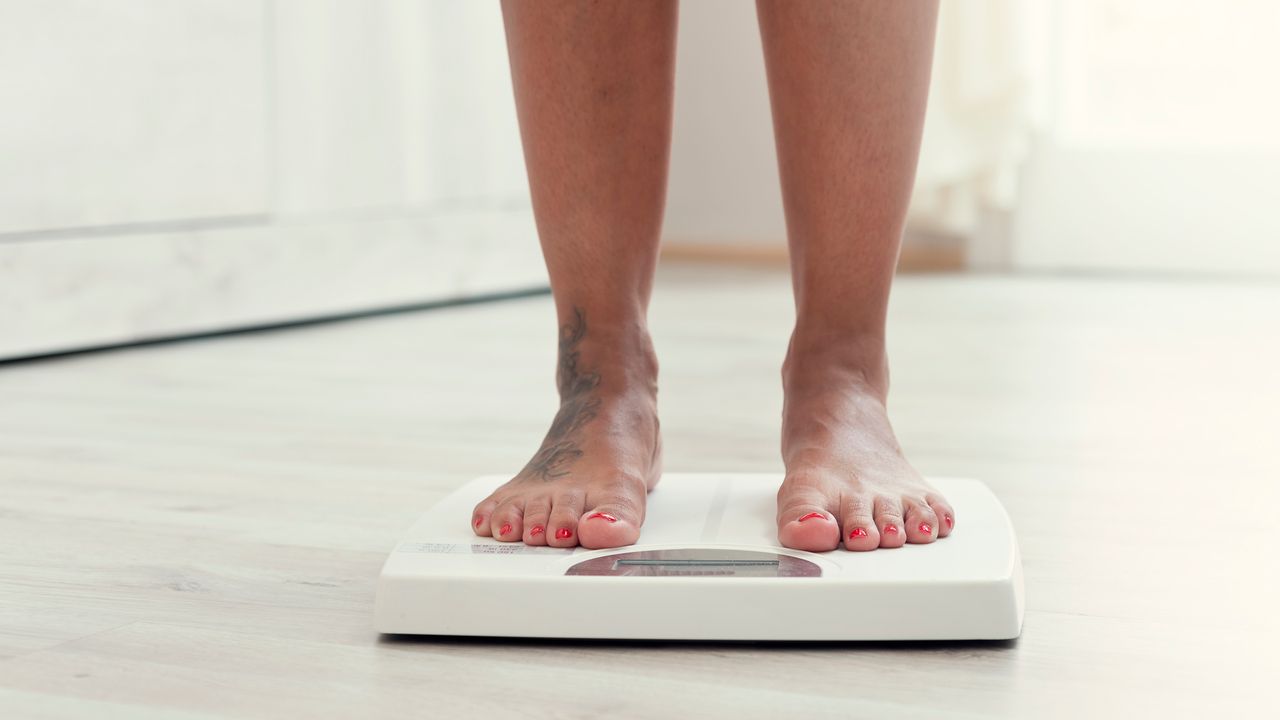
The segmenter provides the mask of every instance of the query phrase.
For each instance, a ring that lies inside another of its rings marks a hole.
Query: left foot
[[[888,373],[882,342],[866,343],[837,336],[803,338],[798,330],[793,336],[783,371],[785,397],[782,444],[786,475],[778,493],[778,538],[783,547],[812,551],[830,551],[843,544],[849,551],[899,547],[906,543],[928,543],[951,534],[956,515],[945,499],[907,462],[891,428],[886,409]]]

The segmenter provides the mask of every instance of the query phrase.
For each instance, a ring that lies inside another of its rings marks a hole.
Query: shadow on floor
[[[413,646],[418,645],[436,648],[443,646],[474,647],[491,646],[512,646],[557,648],[584,647],[628,649],[652,649],[667,648],[720,650],[741,649],[792,651],[796,650],[901,651],[1011,650],[1017,647],[1018,640],[912,641],[749,641],[647,640],[526,638],[412,635],[382,634],[379,639],[379,645]]]

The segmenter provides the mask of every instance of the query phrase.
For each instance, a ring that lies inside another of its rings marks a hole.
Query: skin
[[[778,539],[783,546],[806,550],[868,550],[934,541],[951,533],[955,512],[904,458],[887,416],[888,368],[884,339],[887,303],[919,150],[937,9],[935,0],[759,0],[757,9],[768,75],[795,293],[796,322],[782,369],[785,400],[781,447],[786,473],[778,493]],[[646,321],[663,212],[671,130],[676,18],[675,1],[587,2],[576,0],[504,0],[502,5],[521,131],[537,224],[555,301],[560,341],[557,381],[562,403],[538,452],[524,469],[475,508],[472,523],[476,534],[537,545],[615,547],[638,540],[647,494],[660,478],[661,446],[656,406],[657,365]]]
[[[560,341],[558,379],[562,405],[533,461],[476,508],[472,522],[477,534],[538,545],[608,547],[633,543],[639,537],[647,492],[657,483],[661,470],[661,446],[656,408],[657,364],[646,322],[664,206],[672,118],[676,7],[672,1],[587,3],[570,0],[502,3],[514,90],[536,221],[555,302]],[[547,454],[554,455],[553,472],[543,472]],[[615,519],[588,518],[597,511]]]

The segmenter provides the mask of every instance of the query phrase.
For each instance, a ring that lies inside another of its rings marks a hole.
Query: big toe
[[[834,516],[819,506],[811,503],[798,503],[787,507],[779,513],[778,540],[785,547],[801,550],[822,552],[835,549],[841,540],[838,524]]]
[[[795,519],[788,520],[781,518],[778,533],[779,542],[785,547],[801,550],[822,552],[835,549],[839,543],[840,534],[838,525],[834,517],[824,511],[801,507],[790,513]]]
[[[778,540],[783,546],[794,549],[821,552],[835,549],[840,544],[840,531],[837,519],[828,509],[827,496],[822,482],[792,476],[785,479],[778,492]]]
[[[628,519],[613,508],[606,506],[599,506],[584,513],[578,524],[579,541],[582,546],[590,549],[611,548],[634,544],[639,539],[640,531],[639,523]]]
[[[579,544],[590,549],[611,548],[634,544],[639,538],[643,515],[643,504],[645,500],[645,491],[642,483],[636,496],[637,488],[620,488],[612,492],[594,493],[589,500],[589,505],[578,521]]]

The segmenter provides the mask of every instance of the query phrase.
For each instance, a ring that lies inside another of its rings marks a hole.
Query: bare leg
[[[853,551],[928,542],[950,533],[955,515],[944,499],[905,461],[885,411],[889,381],[884,339],[887,302],[916,165],[927,92],[937,8],[936,0],[810,0],[806,2],[758,0],[757,7],[766,59],[791,253],[797,318],[783,370],[785,401],[782,448],[787,474],[778,494],[779,541],[787,547],[828,551],[842,543]]]
[[[540,448],[525,469],[475,508],[472,524],[477,534],[538,545],[611,547],[635,543],[643,521],[646,496],[660,476],[660,443],[656,410],[656,364],[646,321],[664,203],[670,140],[677,4],[674,0],[599,3],[570,0],[504,0],[502,5],[524,151],[539,234],[553,292],[560,331],[557,383],[562,403]]]

